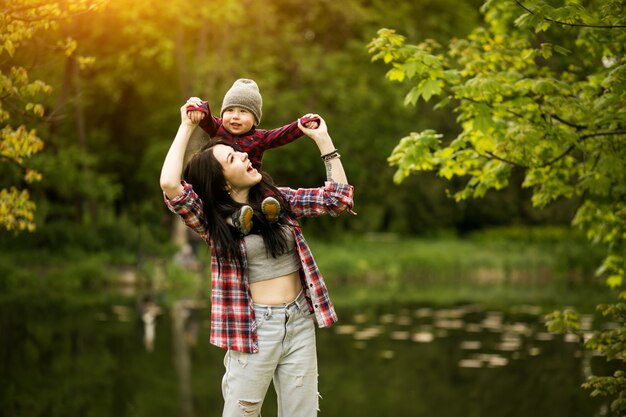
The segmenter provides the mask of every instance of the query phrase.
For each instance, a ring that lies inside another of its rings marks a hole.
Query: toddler
[[[187,113],[189,118],[196,123],[213,138],[220,140],[246,153],[252,164],[257,170],[261,168],[263,155],[266,150],[282,146],[291,143],[303,135],[296,121],[279,128],[267,130],[257,128],[262,116],[262,99],[256,81],[241,78],[235,81],[223,98],[220,114],[220,118],[213,116],[207,101],[202,101],[200,106],[187,106]],[[252,229],[254,210],[248,205],[244,205],[232,215],[228,221],[244,235],[249,234]],[[261,203],[261,210],[263,214],[270,223],[275,223],[279,219],[281,208],[277,200],[272,197],[268,197]],[[303,126],[313,129],[319,126],[319,119],[304,116],[300,120]]]

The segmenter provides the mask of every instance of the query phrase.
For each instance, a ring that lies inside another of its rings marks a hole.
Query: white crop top
[[[300,269],[301,265],[296,251],[294,234],[289,230],[285,232],[287,239],[287,251],[275,258],[268,254],[262,236],[257,234],[249,234],[244,237],[248,267],[249,283],[253,283],[268,280],[289,274]]]

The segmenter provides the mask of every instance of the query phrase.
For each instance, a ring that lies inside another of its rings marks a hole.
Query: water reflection
[[[560,335],[546,332],[541,307],[537,306],[525,305],[512,308],[508,316],[502,311],[487,311],[476,305],[465,305],[452,308],[441,308],[421,307],[410,310],[404,308],[396,312],[385,312],[376,317],[363,312],[354,312],[349,322],[334,326],[335,334],[342,337],[348,336],[357,341],[354,346],[359,349],[366,349],[367,345],[363,342],[380,337],[399,342],[430,343],[442,338],[452,338],[456,341],[459,352],[458,366],[462,368],[485,368],[504,367],[510,365],[512,361],[530,357],[538,357],[543,353],[542,344],[559,342],[577,344],[582,343],[578,336],[572,334]],[[581,329],[589,332],[593,327],[593,315],[581,315]],[[379,355],[387,360],[395,357],[394,350],[384,350]],[[576,346],[573,357],[580,358],[583,352],[581,346]],[[612,323],[605,323],[603,327],[610,327]],[[592,352],[585,352],[585,356],[591,356]]]
[[[489,311],[478,305],[463,305],[452,308],[438,308],[434,306],[382,306],[340,311],[341,322],[330,331],[318,331],[320,342],[320,382],[325,400],[322,406],[323,415],[339,416],[348,415],[370,416],[393,415],[456,417],[461,415],[525,417],[529,415],[548,417],[605,415],[602,410],[606,411],[601,399],[593,399],[579,386],[591,372],[602,373],[608,369],[605,362],[596,360],[569,336],[556,335],[546,332],[541,307],[519,306],[506,311]],[[592,330],[595,324],[592,316],[586,316],[586,327]],[[332,400],[340,391],[343,400],[339,402]],[[324,395],[324,386],[331,389]]]
[[[474,304],[452,308],[438,308],[434,306],[381,306],[354,310],[340,309],[341,323],[318,331],[322,415],[375,417],[390,415],[454,417],[462,415],[523,417],[536,414],[543,417],[586,416],[597,415],[603,401],[591,398],[579,386],[590,373],[605,373],[607,366],[603,358],[595,358],[582,350],[577,338],[559,336],[546,332],[540,309],[532,306],[516,307],[509,312],[489,311]],[[206,301],[177,300],[166,303],[157,297],[139,300],[139,307],[135,299],[91,300],[38,296],[7,301],[0,305],[2,337],[0,371],[4,381],[0,388],[0,400],[8,415],[41,416],[91,415],[98,416],[163,416],[220,415],[223,350],[208,345],[209,313]],[[275,415],[275,401],[271,388],[262,415]],[[596,325],[593,316],[584,316],[584,330],[591,331]]]
[[[140,311],[143,324],[143,331],[144,335],[143,340],[146,351],[151,352],[154,350],[154,342],[156,334],[156,316],[161,313],[161,310],[153,296],[149,295],[145,295],[141,302]]]

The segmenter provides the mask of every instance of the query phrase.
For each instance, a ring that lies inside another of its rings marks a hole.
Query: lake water
[[[459,417],[464,416],[549,417],[610,415],[604,401],[592,398],[579,386],[590,373],[603,374],[611,370],[605,359],[583,351],[575,338],[547,333],[538,308],[530,306],[512,307],[510,311],[490,311],[474,304],[443,308],[435,305],[387,305],[354,310],[338,308],[340,323],[330,328],[317,330],[320,373],[321,417],[418,416]],[[145,316],[135,299],[97,295],[79,298],[66,295],[51,296],[44,291],[5,298],[0,305],[0,392],[1,416],[109,416],[184,417],[221,415],[221,386],[223,351],[208,344],[209,309],[202,303],[177,303],[165,309],[168,300],[158,300],[155,306],[143,305]],[[275,396],[270,388],[263,410],[263,416],[275,415]],[[592,317],[583,317],[584,328],[591,329],[594,325]],[[154,333],[154,343],[143,340]]]

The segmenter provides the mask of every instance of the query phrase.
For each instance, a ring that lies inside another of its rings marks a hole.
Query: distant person
[[[287,417],[309,417],[317,415],[318,404],[317,361],[314,320],[321,327],[330,326],[338,320],[326,286],[296,219],[300,217],[312,217],[328,214],[332,216],[351,210],[353,203],[353,187],[349,185],[338,153],[323,121],[318,115],[319,125],[316,129],[308,129],[299,124],[299,128],[317,144],[326,168],[327,180],[322,187],[307,189],[278,188],[267,174],[254,168],[247,154],[228,144],[212,141],[195,154],[184,167],[183,161],[189,138],[197,125],[187,116],[186,107],[201,105],[199,98],[191,98],[180,109],[181,123],[163,164],[160,181],[166,203],[185,223],[207,242],[211,255],[211,343],[227,350],[224,358],[225,372],[222,382],[224,401],[223,417],[258,416],[269,385],[272,379],[277,393],[279,415]],[[266,196],[274,197],[283,207],[283,214],[274,224],[259,216],[258,229],[245,237],[226,222],[225,215],[247,204],[257,211]]]
[[[290,143],[303,135],[298,126],[298,120],[279,128],[270,130],[258,129],[262,114],[262,98],[257,83],[250,79],[241,78],[236,81],[224,96],[219,118],[212,115],[207,101],[201,101],[199,105],[187,105],[187,112],[192,121],[197,124],[213,138],[238,147],[240,151],[246,152],[254,168],[261,169],[263,155],[266,150],[282,146]],[[253,213],[249,206],[245,205],[233,213],[228,213],[229,221],[244,235],[249,234],[253,226]],[[280,214],[280,207],[278,201],[270,197],[261,206],[262,212],[269,222],[276,222]],[[319,122],[313,118],[302,117],[301,122],[306,128],[316,128]]]

